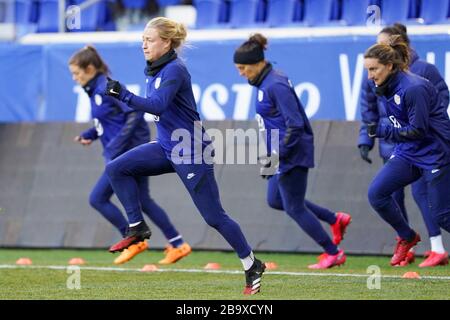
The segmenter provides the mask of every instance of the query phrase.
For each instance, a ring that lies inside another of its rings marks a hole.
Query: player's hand
[[[122,90],[122,86],[119,81],[113,80],[112,79],[108,77],[107,80],[108,78],[107,86],[105,94],[113,97],[117,99],[120,99],[121,92]]]
[[[377,136],[378,123],[374,122],[367,124],[367,132],[369,137],[373,138]]]
[[[264,179],[268,179],[275,175],[279,165],[279,158],[277,154],[273,154],[269,157],[267,157],[259,159],[259,160],[262,165],[260,169],[260,176]]]
[[[80,136],[76,136],[75,138],[74,136],[74,142],[80,143],[81,145],[86,146],[91,144],[92,142],[92,140],[90,139],[84,139],[84,138]]]
[[[369,155],[370,147],[367,145],[360,145],[359,148],[360,154],[362,159],[370,164],[372,163],[372,161],[369,157]]]

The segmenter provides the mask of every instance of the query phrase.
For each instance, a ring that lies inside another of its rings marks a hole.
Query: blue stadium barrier
[[[354,120],[359,118],[359,98],[363,73],[363,53],[375,40],[375,36],[341,37],[269,39],[269,49],[266,53],[266,59],[274,63],[274,67],[287,72],[309,116],[313,119]],[[35,46],[6,44],[0,47],[0,74],[9,75],[0,79],[0,121],[88,121],[90,117],[90,105],[83,90],[73,82],[66,63],[71,55],[84,44],[55,44]],[[192,48],[185,48],[182,53],[192,77],[196,99],[201,117],[206,120],[247,120],[255,118],[254,101],[256,92],[236,70],[232,60],[234,50],[242,43],[242,40],[195,41]],[[144,94],[144,81],[143,70],[145,63],[142,56],[141,43],[137,41],[125,43],[94,43],[112,70],[113,76],[140,94]],[[434,55],[437,68],[445,79],[450,78],[450,62],[449,58],[450,46],[450,35],[418,36],[412,35],[410,40],[421,58],[425,59],[429,52]]]

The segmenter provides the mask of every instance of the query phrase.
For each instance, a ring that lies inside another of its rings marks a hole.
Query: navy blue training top
[[[385,107],[387,116],[391,124],[380,123],[376,135],[396,144],[393,155],[402,158],[416,166],[425,169],[437,169],[450,163],[450,121],[447,111],[447,107],[442,104],[437,89],[427,80],[409,72],[399,71],[391,77],[386,86],[386,91],[379,98]]]
[[[128,91],[121,94],[121,100],[125,102],[132,108],[153,114],[158,132],[157,140],[165,152],[167,158],[176,164],[199,164],[204,163],[203,150],[212,143],[202,126],[192,90],[191,77],[183,61],[172,54],[173,59],[166,63],[154,75],[146,73],[146,98],[139,97]],[[208,159],[208,163],[212,163],[212,159]],[[213,150],[208,154],[213,156]]]
[[[279,153],[280,162],[279,169],[279,173],[284,173],[297,166],[309,168],[314,167],[314,156],[313,133],[311,126],[303,107],[294,90],[289,79],[279,71],[273,69],[269,62],[260,74],[261,79],[254,85],[258,88],[256,104],[256,112],[259,117],[260,130],[265,130],[267,135],[268,154]],[[279,147],[279,151],[272,146],[273,132],[274,128],[278,130],[279,137],[278,141]]]
[[[358,146],[363,145],[368,145],[372,150],[374,143],[374,138],[370,138],[367,134],[367,123],[376,122],[389,122],[386,113],[385,108],[380,102],[375,93],[375,86],[374,82],[367,79],[367,73],[362,84],[361,91],[360,101],[362,122],[359,135]],[[437,69],[434,65],[420,59],[415,51],[411,49],[411,58],[409,68],[411,72],[429,80],[437,89],[441,98],[441,102],[444,106],[448,106],[449,102],[449,90],[447,85]],[[394,148],[394,144],[388,142],[383,139],[379,139],[379,152],[381,157],[386,158],[390,157]]]

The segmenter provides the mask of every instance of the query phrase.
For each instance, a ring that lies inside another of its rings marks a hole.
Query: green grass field
[[[165,300],[234,299],[257,300],[342,299],[450,299],[450,266],[423,269],[418,268],[421,258],[414,265],[402,268],[389,267],[389,257],[357,256],[348,256],[347,262],[344,266],[323,271],[312,272],[306,266],[315,262],[316,256],[303,254],[257,253],[259,259],[278,263],[278,269],[266,272],[263,277],[261,294],[245,298],[241,293],[245,281],[240,262],[234,254],[227,252],[197,251],[172,266],[159,267],[163,272],[142,272],[138,271],[146,264],[155,264],[162,256],[162,252],[154,250],[142,253],[129,263],[119,266],[112,265],[112,260],[117,256],[101,250],[25,250],[1,249],[0,254],[0,299],[161,299]],[[68,280],[73,274],[67,272],[68,260],[74,257],[82,257],[87,262],[80,270],[80,289],[68,289],[67,284]],[[377,265],[381,271],[380,289],[367,289],[368,277],[373,274],[366,271],[371,265]],[[204,272],[203,268],[207,262],[218,262],[222,268],[216,273]],[[21,257],[28,257],[34,262],[31,267],[15,267],[15,261]],[[407,271],[417,271],[422,279],[404,279],[400,277]],[[112,269],[95,270],[102,267],[107,267]],[[53,269],[48,266],[60,266]]]

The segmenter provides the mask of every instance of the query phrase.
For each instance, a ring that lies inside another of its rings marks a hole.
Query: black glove
[[[262,166],[260,169],[260,176],[264,179],[268,179],[274,175],[275,175],[279,165],[279,160],[278,155],[271,155],[273,156],[261,159],[260,160],[261,164],[262,162]]]
[[[371,123],[367,124],[367,130],[368,136],[372,138],[376,137],[377,133],[378,123],[372,122],[374,123]]]
[[[370,147],[367,145],[360,145],[359,148],[360,154],[362,159],[370,164],[372,163],[372,161],[369,157],[368,154],[369,156]]]
[[[107,79],[108,79],[106,91],[105,94],[113,97],[117,99],[120,99],[120,95],[122,90],[122,87],[119,81],[113,80],[112,79],[108,77]]]
[[[268,179],[273,176],[273,173],[269,173],[269,172],[271,165],[271,161],[269,161],[269,162],[263,165],[260,169],[260,176],[264,179]]]

